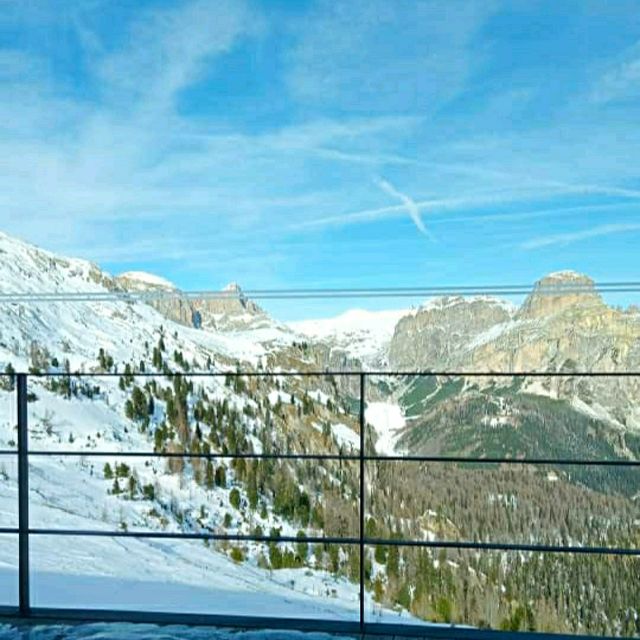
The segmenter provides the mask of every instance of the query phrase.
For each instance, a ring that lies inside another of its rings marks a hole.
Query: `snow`
[[[547,274],[544,278],[544,280],[582,280],[588,277],[574,270],[560,270]]]
[[[119,278],[132,282],[153,287],[157,287],[175,290],[176,286],[168,280],[154,274],[141,271],[131,271],[120,274]]]
[[[400,406],[398,404],[386,402],[372,402],[367,404],[365,412],[365,419],[374,429],[378,437],[376,444],[376,450],[380,453],[386,455],[391,455],[396,453],[395,445],[402,429],[406,426],[406,422]]]
[[[236,564],[222,545],[206,546],[202,540],[166,540],[154,538],[62,537],[34,535],[30,540],[33,605],[137,609],[354,620],[358,613],[358,585],[328,573],[310,560],[306,568],[272,571],[259,566],[260,556],[268,551],[264,543],[243,543],[244,561]],[[30,461],[30,523],[35,527],[113,531],[160,532],[165,531],[251,533],[258,523],[266,532],[278,526],[283,536],[295,537],[299,527],[267,511],[266,516],[232,507],[229,492],[236,485],[232,468],[227,464],[228,486],[209,489],[196,482],[189,460],[182,475],[168,473],[165,460],[149,457],[118,459],[117,454],[106,457],[66,456],[33,456]],[[39,304],[7,304],[0,315],[0,364],[11,362],[17,371],[29,370],[31,344],[47,352],[42,367],[51,367],[51,358],[68,359],[71,371],[98,371],[98,349],[103,348],[122,372],[125,363],[150,362],[151,351],[163,334],[168,360],[176,349],[201,370],[209,356],[217,369],[253,368],[277,346],[289,343],[296,335],[275,323],[255,330],[228,332],[201,330],[176,324],[143,302],[82,300]],[[142,433],[124,414],[125,393],[119,389],[117,378],[91,378],[101,391],[92,400],[82,396],[68,400],[46,388],[46,379],[30,378],[29,388],[38,398],[29,404],[30,442],[32,450],[152,451],[154,422],[162,420],[163,403],[158,400],[149,433]],[[0,234],[0,292],[44,292],[107,293],[115,288],[115,280],[87,261],[62,258]],[[17,490],[15,457],[3,456],[0,460],[0,528],[17,526]],[[17,549],[15,535],[0,535],[0,605],[16,603]],[[104,463],[126,462],[140,487],[153,485],[156,497],[148,500],[139,489],[134,500],[127,495],[126,479],[120,480],[124,494],[112,495],[113,480],[104,479]],[[0,389],[0,449],[15,449],[15,393]],[[224,399],[240,410],[248,402],[244,396],[236,396],[220,377],[197,380],[211,398]],[[333,425],[334,438],[346,444],[357,442],[357,435],[345,425]],[[379,608],[367,593],[367,607],[378,618],[398,619],[399,613]],[[163,281],[135,271],[129,276],[152,285]],[[172,384],[159,374],[156,382],[164,387]],[[314,393],[324,403],[328,398],[318,388]],[[231,525],[223,525],[226,514],[231,516]]]
[[[275,406],[279,402],[282,404],[287,404],[291,402],[291,394],[278,390],[272,390],[268,395],[268,399],[271,406]],[[294,398],[294,403],[300,404],[300,401],[296,398]]]
[[[316,390],[312,390],[308,392],[308,396],[317,402],[321,404],[326,406],[330,398],[327,394],[317,388]]]
[[[340,423],[331,425],[332,432],[335,439],[339,446],[348,448],[359,449],[360,443],[359,435],[352,429],[343,423]]]
[[[430,299],[418,307],[411,310],[411,315],[424,311],[448,309],[462,304],[467,305],[481,303],[502,308],[512,316],[516,313],[517,307],[510,301],[488,295],[462,296],[458,294],[453,296],[439,296]]]
[[[257,566],[260,543],[246,544],[246,561],[238,564],[213,546],[207,548],[203,541],[93,537],[59,537],[35,535],[30,540],[32,597],[34,606],[105,608],[138,610],[318,618],[340,620],[353,619],[358,610],[358,586],[323,570],[306,568],[270,571]],[[149,517],[150,501],[126,500],[106,494],[111,483],[102,477],[103,458],[36,457],[30,463],[30,519],[33,527],[116,530],[120,522],[127,522],[129,529],[142,532],[158,530],[158,521]],[[161,498],[175,502],[186,515],[191,505],[205,504],[212,518],[220,519],[224,513],[233,511],[229,504],[227,490],[217,488],[205,496],[198,487],[164,471],[163,463],[153,459],[131,460],[121,459],[133,467],[144,483],[154,478]],[[16,598],[17,552],[15,536],[2,535],[0,539],[0,604],[12,604]],[[9,480],[0,483],[0,512],[3,526],[16,526],[17,489],[14,469],[8,469]],[[262,527],[283,525],[283,535],[295,536],[295,529],[271,518]],[[181,527],[170,522],[164,530],[179,531]],[[396,618],[397,613],[381,611],[378,615]],[[372,609],[375,605],[367,593],[367,606]],[[117,457],[108,457],[110,464],[118,462]],[[191,528],[187,519],[182,527]]]
[[[396,325],[401,318],[409,313],[409,310],[370,311],[362,309],[352,309],[336,317],[321,319],[300,321],[289,323],[290,328],[303,336],[317,340],[330,341],[350,356],[367,362],[379,358],[384,348],[392,338]]]
[[[518,323],[513,321],[507,321],[509,322],[499,323],[482,332],[476,336],[466,345],[466,349],[470,351],[496,340],[505,333],[514,330],[518,325]]]
[[[348,637],[320,633],[273,630],[252,630],[240,631],[207,627],[190,627],[178,625],[163,625],[120,623],[95,623],[76,625],[55,625],[27,627],[23,626],[19,628],[8,625],[0,625],[0,640],[55,640],[62,638],[69,640],[238,640],[341,640]]]
[[[349,332],[355,332],[365,329],[375,332],[380,332],[388,335],[392,334],[399,319],[409,312],[405,310],[371,311],[363,309],[351,309],[340,315],[332,318],[309,320],[290,323],[291,327],[300,332],[320,338],[324,338]]]

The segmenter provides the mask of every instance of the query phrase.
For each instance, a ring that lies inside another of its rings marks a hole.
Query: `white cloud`
[[[632,223],[615,223],[611,224],[606,224],[575,232],[562,233],[536,237],[521,244],[519,247],[525,250],[531,250],[555,246],[564,246],[588,239],[603,237],[616,234],[629,233],[640,231],[640,224]]]
[[[423,113],[431,112],[462,91],[475,65],[481,63],[484,52],[473,49],[473,38],[498,4],[492,0],[481,2],[452,2],[448,0],[426,0],[419,2],[390,2],[386,0],[321,0],[310,13],[288,26],[297,44],[288,56],[289,68],[287,77],[289,88],[299,101],[370,113],[400,109]]]
[[[406,194],[399,191],[387,180],[381,178],[376,181],[377,185],[386,193],[391,196],[400,200],[417,228],[422,234],[433,240],[433,237],[426,227],[421,217],[419,208],[416,202]]]
[[[599,103],[605,103],[630,100],[637,100],[640,96],[640,42],[638,42],[612,63],[609,67],[598,79],[592,91],[592,101]]]
[[[97,64],[97,71],[112,97],[123,106],[137,99],[146,110],[157,110],[168,107],[177,92],[194,82],[206,67],[206,63],[213,57],[229,50],[234,44],[238,37],[254,30],[255,26],[244,3],[222,0],[212,3],[205,0],[195,0],[177,8],[144,11],[131,27],[127,46],[103,57]]]

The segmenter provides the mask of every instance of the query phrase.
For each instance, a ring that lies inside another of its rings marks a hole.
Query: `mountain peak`
[[[584,274],[569,270],[550,273],[537,281],[532,292],[525,300],[518,315],[522,318],[535,318],[554,315],[576,306],[603,306],[604,302],[596,290],[593,279]]]
[[[222,290],[223,292],[228,293],[232,293],[241,294],[243,293],[242,289],[238,283],[236,282],[229,282]]]
[[[594,286],[594,282],[588,275],[572,270],[562,270],[547,274],[536,283],[538,285],[558,285],[564,283],[568,285],[577,285]]]
[[[176,290],[177,288],[173,283],[157,275],[142,271],[129,271],[119,275],[117,279],[120,283],[131,289],[141,289],[156,288],[172,290]]]

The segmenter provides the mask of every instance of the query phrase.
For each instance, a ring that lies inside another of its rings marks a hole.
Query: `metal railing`
[[[640,548],[621,547],[442,540],[415,540],[369,537],[365,534],[366,504],[365,466],[367,462],[445,463],[491,465],[546,465],[563,466],[640,467],[640,459],[599,459],[479,457],[428,455],[373,455],[367,452],[365,437],[367,425],[365,418],[367,379],[374,377],[420,377],[424,376],[482,378],[621,378],[640,377],[640,372],[497,372],[433,371],[236,371],[137,373],[129,374],[134,378],[182,377],[187,378],[238,377],[244,378],[329,377],[356,378],[359,382],[359,452],[342,454],[320,453],[221,453],[149,451],[29,450],[28,379],[55,377],[78,378],[122,378],[123,373],[77,373],[61,372],[12,374],[15,384],[17,415],[17,449],[0,450],[0,456],[17,456],[18,527],[0,527],[0,534],[18,534],[18,608],[0,607],[0,618],[28,620],[95,620],[222,625],[229,626],[333,631],[338,632],[407,635],[478,640],[521,636],[522,632],[511,632],[465,628],[367,622],[365,612],[365,549],[373,545],[485,551],[504,551],[607,555],[640,557]],[[185,531],[181,532],[74,529],[31,527],[29,520],[29,458],[48,456],[119,457],[281,460],[351,461],[359,464],[358,535],[349,537],[308,536],[303,539],[307,543],[357,545],[359,552],[359,615],[357,623],[310,619],[141,612],[122,610],[101,610],[70,608],[58,609],[31,606],[29,540],[33,536],[66,536],[165,539],[271,543],[300,543],[299,537]],[[526,637],[559,639],[578,637],[570,635],[529,632]]]

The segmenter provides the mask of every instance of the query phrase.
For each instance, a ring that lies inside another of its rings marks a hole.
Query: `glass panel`
[[[636,636],[640,631],[639,607],[640,599],[640,558],[592,555],[424,549],[416,548],[370,547],[367,551],[367,563],[373,566],[370,588],[373,595],[365,613],[368,622],[384,620],[385,609],[394,608],[403,622],[471,625],[475,627],[517,631],[535,631],[610,636]]]
[[[0,534],[0,606],[18,606],[18,536],[10,534]]]
[[[509,464],[447,463],[424,463],[413,461],[390,461],[367,462],[366,477],[370,488],[366,502],[378,538],[388,538],[400,534],[403,539],[495,542],[626,547],[637,532],[640,519],[640,467],[588,467],[573,465],[538,466]]]
[[[17,402],[15,390],[15,378],[11,376],[0,375],[0,450],[13,450],[17,449]]]
[[[249,534],[257,527],[267,530],[275,526],[280,527],[285,535],[296,535],[301,529],[309,536],[355,537],[358,533],[359,521],[358,511],[359,467],[356,461],[334,460],[319,462],[307,460],[266,460],[181,458],[65,455],[42,456],[33,454],[30,458],[30,519],[32,527],[143,531],[170,531],[197,530],[219,534]]]
[[[17,475],[17,456],[13,454],[0,455],[0,528],[9,528],[18,526],[18,498]]]
[[[358,595],[359,555],[357,546],[330,546],[301,543],[206,544],[202,541],[31,536],[32,598],[33,606],[134,610],[277,617],[334,619],[355,621],[358,617]]]

